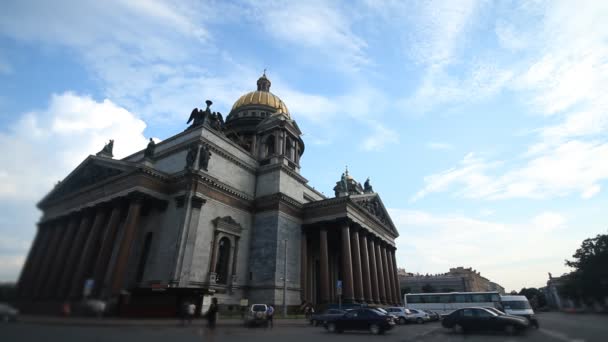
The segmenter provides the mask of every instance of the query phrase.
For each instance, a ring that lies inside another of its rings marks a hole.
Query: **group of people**
[[[207,320],[209,328],[215,328],[216,323],[217,319],[218,307],[218,303],[217,298],[214,297],[207,311],[203,314],[203,318]],[[183,306],[182,311],[182,325],[191,324],[194,317],[196,313],[196,305],[192,302],[186,301]]]

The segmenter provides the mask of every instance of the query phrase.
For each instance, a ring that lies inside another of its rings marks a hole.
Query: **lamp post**
[[[284,259],[283,290],[283,317],[286,318],[287,316],[287,305],[286,301],[287,281],[287,244],[288,240],[286,238],[284,241]]]

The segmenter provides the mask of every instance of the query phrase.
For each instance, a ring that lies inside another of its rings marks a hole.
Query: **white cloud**
[[[425,186],[411,200],[417,200],[435,192],[453,191],[455,186],[460,188],[455,193],[458,197],[484,199],[493,199],[528,198],[537,199],[566,196],[577,193],[583,198],[588,199],[600,192],[600,183],[608,178],[608,143],[571,140],[553,145],[543,146],[539,152],[527,154],[524,160],[519,163],[515,162],[507,163],[489,162],[470,154],[464,157],[459,166],[425,177]],[[497,166],[506,165],[511,168],[501,173]]]
[[[68,92],[61,94],[52,95],[47,109],[26,113],[5,131],[0,134],[0,218],[0,235],[4,236],[0,241],[0,280],[12,280],[16,279],[28,245],[35,228],[35,224],[40,212],[32,210],[36,204],[57,182],[62,179],[89,155],[98,152],[109,139],[115,139],[114,154],[116,158],[121,158],[146,147],[147,141],[143,134],[146,124],[133,114],[106,99],[99,102],[87,96],[82,96]]]
[[[410,272],[433,273],[443,273],[456,266],[472,267],[480,271],[482,275],[510,289],[518,290],[522,287],[543,286],[547,279],[546,272],[551,271],[559,274],[567,270],[563,263],[563,257],[575,251],[580,241],[556,232],[557,229],[567,230],[569,226],[567,220],[559,214],[551,212],[542,212],[520,223],[507,223],[471,218],[466,216],[444,214],[438,215],[423,211],[396,209],[390,209],[390,214],[400,233],[397,243],[397,264]],[[538,248],[539,241],[543,241],[543,248]]]
[[[331,3],[318,1],[295,2],[255,1],[251,2],[258,23],[264,27],[266,32],[275,38],[298,48],[312,49],[316,55],[320,53],[324,55],[323,63],[331,63],[334,68],[342,69],[348,71],[354,71],[370,63],[366,54],[367,42],[352,31],[353,21],[345,8],[339,8]]]
[[[366,151],[379,150],[383,148],[387,144],[397,143],[399,139],[398,134],[393,130],[377,122],[373,121],[374,122],[369,122],[373,130],[371,134],[364,138],[361,144],[361,148]]]

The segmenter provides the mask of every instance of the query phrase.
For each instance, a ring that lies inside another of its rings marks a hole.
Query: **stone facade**
[[[200,307],[206,294],[217,297],[222,307],[238,306],[244,298],[250,303],[269,303],[297,308],[305,302],[321,305],[337,301],[336,282],[342,280],[343,301],[385,304],[400,303],[394,240],[399,235],[380,199],[368,183],[363,187],[345,172],[337,185],[336,197],[328,198],[312,188],[300,173],[300,157],[304,151],[302,134],[284,103],[269,91],[270,82],[264,74],[258,81],[258,90],[244,95],[235,104],[225,122],[221,114],[211,111],[209,100],[205,110],[193,109],[189,122],[193,123],[185,131],[120,160],[113,159],[111,142],[97,155],[88,157],[37,205],[43,212],[36,237],[19,281],[19,294],[25,303],[49,304],[80,300],[84,296],[108,300],[117,312],[136,315],[175,315],[183,301],[195,301]]]
[[[448,273],[432,275],[425,275],[406,273],[405,271],[399,272],[399,281],[402,288],[407,290],[411,293],[420,293],[425,292],[424,288],[429,286],[436,292],[479,292],[496,291],[502,294],[505,293],[504,288],[498,284],[490,281],[471,268],[458,267],[452,268]]]

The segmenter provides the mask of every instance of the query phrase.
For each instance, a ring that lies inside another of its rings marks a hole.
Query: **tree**
[[[432,293],[436,292],[436,290],[433,286],[429,284],[425,284],[421,289],[423,293]]]
[[[443,288],[442,287],[441,292],[455,292],[454,289],[450,288]]]
[[[566,294],[572,298],[584,298],[598,300],[603,300],[608,294],[608,234],[600,234],[593,238],[589,238],[583,241],[580,248],[576,250],[573,256],[573,260],[566,260],[566,265],[575,269],[568,278],[566,286]]]
[[[536,288],[522,288],[522,289],[519,293],[519,295],[524,295],[529,301],[531,305],[534,309],[536,309],[540,307],[545,307],[547,304],[546,298],[544,293]]]
[[[405,294],[411,293],[411,288],[408,286],[404,287],[402,287],[401,290],[401,296],[403,297],[404,293]]]

